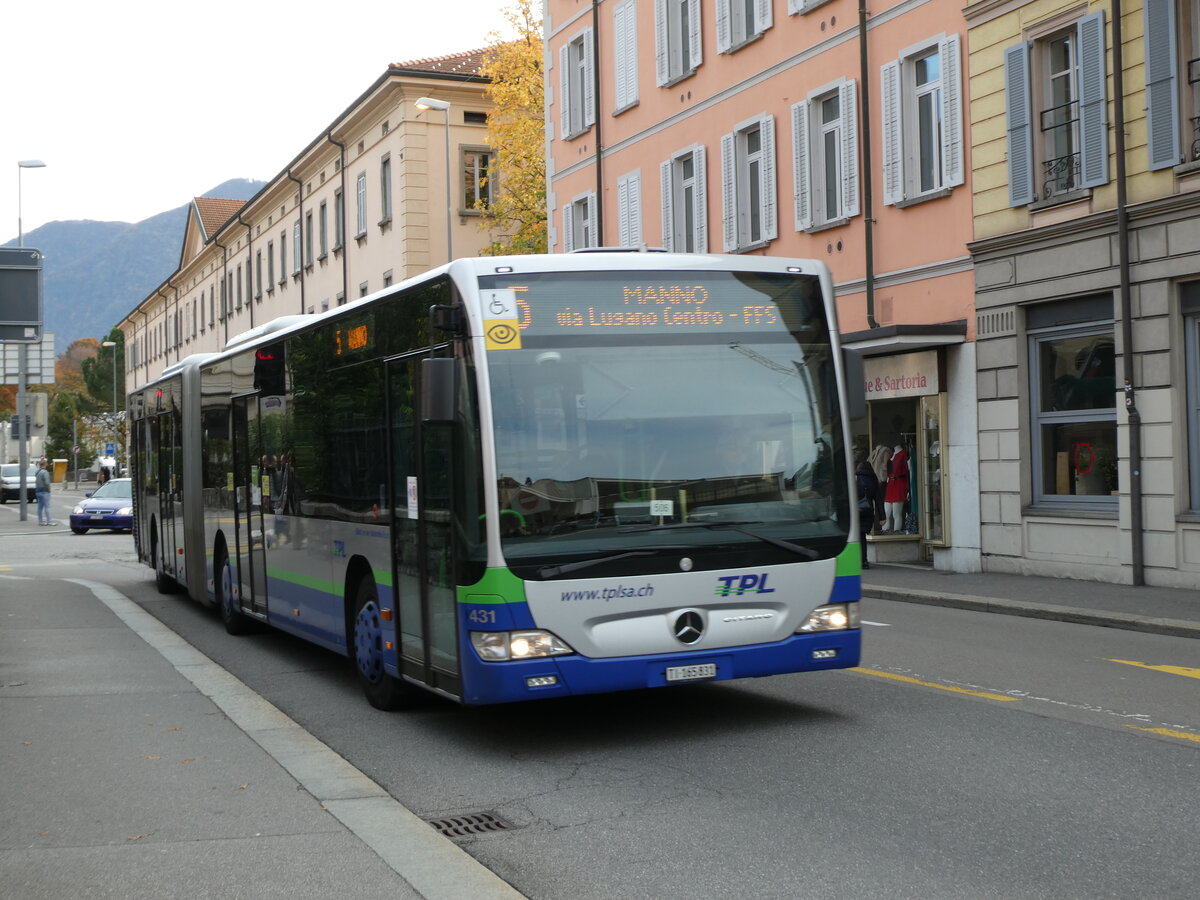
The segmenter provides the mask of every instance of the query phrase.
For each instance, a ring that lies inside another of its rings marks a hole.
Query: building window
[[[302,226],[298,218],[293,225],[293,245],[292,249],[293,259],[293,275],[299,275],[303,266],[301,227]]]
[[[1029,327],[1030,384],[1035,502],[1043,503],[1062,501],[1115,506],[1118,490],[1115,355],[1110,296],[1097,301],[1107,307],[1106,321],[1053,325],[1043,328]],[[1029,311],[1026,325],[1072,317],[1056,314],[1060,308],[1071,309],[1067,304],[1047,304]]]
[[[882,67],[883,170],[884,202],[889,206],[938,193],[964,182],[963,141],[960,82],[960,41],[957,35],[938,39]]]
[[[773,23],[771,0],[716,0],[717,36],[718,53],[729,53],[760,37]]]
[[[334,249],[337,250],[341,249],[344,243],[345,235],[345,222],[343,194],[340,188],[335,190],[334,199],[334,217],[335,221],[334,234]]]
[[[394,279],[393,270],[389,269],[384,272],[383,277],[383,287],[390,287],[393,283]]]
[[[1032,41],[1010,46],[1004,52],[1010,206],[1021,206],[1040,200],[1045,201],[1108,182],[1108,146],[1104,12],[1083,17],[1074,25]]]
[[[642,225],[641,174],[639,169],[619,177],[617,181],[617,207],[619,238],[619,245],[625,247],[639,247],[643,244]]]
[[[215,328],[215,286],[210,283],[209,298],[209,319],[208,324],[210,328]]]
[[[357,210],[356,217],[356,238],[364,236],[367,228],[367,208],[366,177],[365,173],[360,173],[357,178],[356,187]]]
[[[286,248],[287,232],[281,230],[279,251],[280,255],[280,274],[279,285],[283,288],[286,284],[287,262],[286,258],[287,256]]]
[[[593,82],[593,32],[588,28],[580,32],[569,42],[561,48],[559,54],[560,80],[561,124],[564,139],[570,139],[583,133],[595,122]]]
[[[380,166],[381,216],[380,225],[386,224],[392,220],[392,180],[390,154],[383,156]]]
[[[363,297],[367,296],[368,292],[368,282],[363,281],[359,286],[359,296]]]
[[[676,152],[669,161],[660,164],[663,232],[663,242],[666,249],[675,252],[707,253],[706,149],[698,144]]]
[[[1188,451],[1190,478],[1189,506],[1192,511],[1200,511],[1200,281],[1180,285],[1182,311],[1184,315],[1184,341],[1186,360]]]
[[[319,235],[319,241],[320,259],[325,259],[328,252],[328,234],[327,211],[327,205],[326,201],[322,200],[319,206],[319,223],[318,227]]]
[[[702,62],[702,44],[700,0],[655,0],[656,72],[656,81],[659,86],[667,86],[692,74]]]
[[[856,106],[856,83],[851,80],[842,80],[810,94],[809,99],[792,106],[795,227],[800,232],[841,224],[859,213],[858,176],[858,152]]]
[[[578,196],[563,209],[564,231],[564,250],[568,252],[578,249],[599,246],[595,230],[596,195],[592,191]]]
[[[1148,167],[1152,170],[1172,167],[1181,163],[1200,160],[1200,0],[1148,0],[1143,4],[1147,129],[1149,158]]]
[[[236,268],[236,288],[235,292],[236,296],[236,310],[241,311],[243,304],[242,277],[242,267],[239,263]]]
[[[638,103],[639,95],[637,68],[637,0],[629,0],[614,9],[613,20],[614,72],[615,81],[614,90],[615,112],[620,112]]]
[[[267,248],[267,293],[271,294],[274,288],[275,274],[275,258],[274,245],[273,241],[268,241]]]
[[[490,206],[493,198],[492,172],[493,156],[487,149],[465,148],[462,154],[463,188],[463,212],[482,213]]]
[[[305,224],[305,265],[310,268],[313,266],[315,257],[314,252],[314,220],[313,213],[310,211],[306,213]]]
[[[725,252],[732,252],[758,246],[777,237],[775,183],[774,118],[769,115],[761,115],[740,124],[733,133],[722,136],[723,235]]]

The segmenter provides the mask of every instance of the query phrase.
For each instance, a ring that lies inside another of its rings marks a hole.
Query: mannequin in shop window
[[[892,452],[887,446],[880,444],[875,447],[868,461],[876,476],[880,489],[876,491],[875,500],[875,520],[873,524],[872,532],[878,531],[884,523],[885,514],[884,487],[887,483],[888,467]]]
[[[905,507],[910,498],[910,476],[907,450],[898,445],[893,448],[891,458],[888,464],[888,473],[886,487],[884,493],[885,513],[883,533],[904,533],[904,517]]]

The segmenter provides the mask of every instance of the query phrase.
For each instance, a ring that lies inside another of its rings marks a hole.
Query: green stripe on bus
[[[342,595],[342,586],[326,579],[322,579],[275,567],[267,566],[267,578],[272,578],[339,597]]]
[[[458,588],[458,602],[476,604],[495,604],[525,602],[524,582],[506,568],[486,569],[484,576],[476,584]]]
[[[857,542],[848,543],[837,559],[836,576],[856,576],[861,574],[861,547]]]

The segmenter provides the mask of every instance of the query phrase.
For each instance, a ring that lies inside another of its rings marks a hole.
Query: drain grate
[[[514,827],[511,823],[494,813],[488,812],[474,813],[426,820],[441,834],[453,838],[510,830]]]

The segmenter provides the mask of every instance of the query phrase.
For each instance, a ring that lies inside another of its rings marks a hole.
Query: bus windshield
[[[754,546],[754,562],[834,556],[846,543],[849,503],[830,331],[816,276],[726,272],[671,272],[669,282],[646,284],[643,272],[527,275],[519,283],[490,279],[486,287],[514,291],[522,318],[519,348],[491,349],[488,354],[503,550],[509,563],[551,563],[636,550]]]

